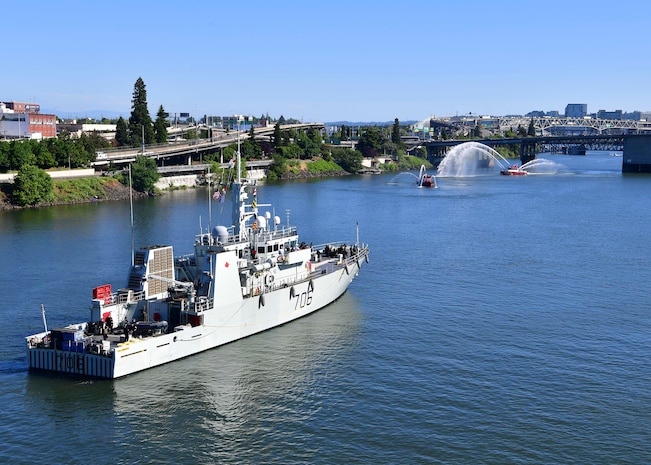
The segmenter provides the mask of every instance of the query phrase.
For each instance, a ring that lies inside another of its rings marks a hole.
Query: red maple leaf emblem
[[[225,262],[225,267],[228,268],[229,266],[229,262]]]

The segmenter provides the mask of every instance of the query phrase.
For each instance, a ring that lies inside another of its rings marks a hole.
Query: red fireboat
[[[526,175],[529,173],[525,170],[524,170],[516,164],[517,165],[513,165],[506,169],[501,170],[500,173],[501,175],[514,176],[521,176]]]
[[[421,187],[437,187],[436,185],[436,181],[434,176],[425,174],[420,179],[418,185]]]
[[[419,176],[418,175],[417,185],[420,187],[437,188],[436,181],[436,177],[432,175],[426,174],[426,169],[423,164],[420,169]]]

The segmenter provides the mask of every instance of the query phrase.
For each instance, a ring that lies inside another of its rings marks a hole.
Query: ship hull
[[[29,368],[35,370],[87,377],[108,378],[118,378],[184,358],[279,326],[320,310],[340,297],[357,274],[361,266],[361,259],[351,260],[334,272],[320,274],[314,273],[309,279],[246,298],[232,304],[209,310],[203,316],[203,323],[195,326],[187,325],[178,327],[172,332],[144,338],[133,337],[117,344],[114,350],[100,353],[28,346]]]

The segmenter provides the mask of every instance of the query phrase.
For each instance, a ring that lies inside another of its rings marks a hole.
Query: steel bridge
[[[651,121],[635,120],[611,120],[586,117],[582,118],[562,117],[527,117],[521,116],[499,117],[486,117],[472,116],[437,118],[433,116],[415,124],[419,127],[429,127],[435,130],[440,127],[455,128],[473,128],[478,125],[493,132],[503,132],[509,130],[516,131],[518,127],[528,129],[532,121],[538,136],[561,135],[626,134],[651,134]]]
[[[506,139],[461,140],[433,141],[421,143],[427,150],[427,159],[437,166],[451,147],[467,142],[476,142],[493,147],[502,145],[520,145],[520,160],[523,164],[535,159],[536,153],[549,152],[576,154],[584,154],[589,150],[614,150],[623,152],[622,163],[622,173],[651,173],[651,134],[628,134],[616,135],[607,134],[603,135],[546,136]]]

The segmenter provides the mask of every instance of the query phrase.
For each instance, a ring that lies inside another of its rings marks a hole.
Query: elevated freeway
[[[126,164],[135,160],[138,155],[143,155],[149,158],[155,159],[164,165],[168,160],[174,159],[175,164],[191,164],[193,160],[199,159],[201,155],[217,151],[237,142],[238,138],[242,141],[250,137],[249,132],[241,131],[233,131],[226,133],[221,133],[211,138],[184,140],[162,144],[148,145],[138,148],[109,149],[99,154],[93,166],[100,167],[113,163],[117,165]],[[324,129],[324,123],[302,123],[298,124],[281,125],[281,131],[292,129],[307,129],[311,128]],[[275,126],[254,128],[254,134],[256,138],[263,137],[270,137],[274,132]],[[183,162],[179,163],[180,158]]]

